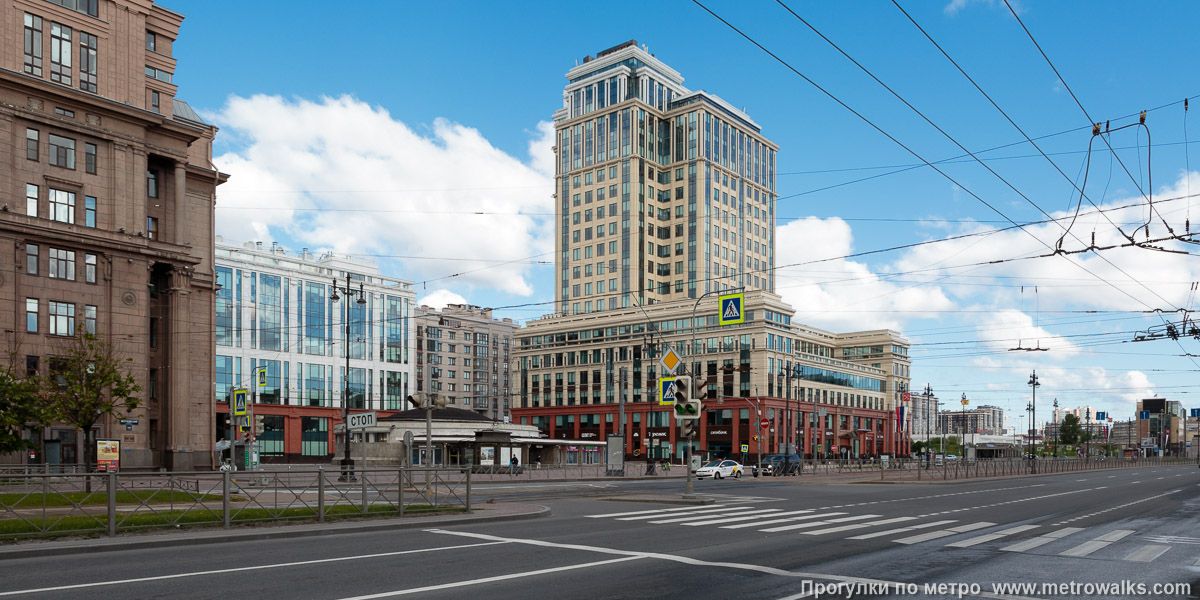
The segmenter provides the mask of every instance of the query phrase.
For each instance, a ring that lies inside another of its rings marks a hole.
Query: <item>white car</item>
[[[729,477],[740,478],[743,472],[742,465],[732,460],[721,460],[709,462],[695,472],[697,478],[703,478],[712,477],[715,479],[721,479],[725,477]]]

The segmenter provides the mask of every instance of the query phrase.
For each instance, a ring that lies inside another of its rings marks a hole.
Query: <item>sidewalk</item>
[[[83,553],[212,544],[249,540],[260,540],[393,530],[452,526],[472,523],[523,520],[549,516],[552,511],[543,505],[515,503],[478,503],[471,514],[432,515],[417,517],[383,517],[322,523],[306,523],[294,524],[272,522],[259,525],[241,525],[226,529],[218,527],[198,527],[186,530],[150,530],[140,533],[123,533],[114,537],[82,538],[74,537],[48,541],[22,541],[0,545],[0,560],[41,556],[56,556]]]

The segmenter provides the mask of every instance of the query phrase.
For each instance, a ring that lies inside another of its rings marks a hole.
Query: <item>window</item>
[[[171,83],[172,79],[172,73],[164,70],[157,69],[147,65],[145,68],[145,76],[167,83]]]
[[[49,189],[49,215],[53,220],[65,223],[74,224],[75,193],[61,190]]]
[[[34,244],[26,244],[26,273],[29,275],[38,275],[39,251],[39,246]]]
[[[146,50],[157,52],[156,48],[157,44],[156,34],[152,32],[146,32]]]
[[[66,117],[71,118],[75,118],[75,112],[72,110],[66,109],[59,107],[55,107],[55,114]]]
[[[43,24],[41,17],[25,13],[24,18],[24,72],[39,77],[43,75],[42,70],[43,62],[42,46]]]
[[[97,171],[97,145],[90,143],[85,143],[85,171],[90,174],[95,174]]]
[[[158,239],[158,219],[154,217],[147,217],[147,230],[146,234],[148,239]]]
[[[301,417],[302,440],[302,456],[327,456],[329,447],[327,418],[315,417]]]
[[[49,333],[53,335],[73,335],[75,328],[75,304],[69,303],[51,301],[48,303],[49,309]]]
[[[35,377],[39,371],[39,357],[32,355],[26,355],[26,373],[28,377]]]
[[[89,197],[85,197],[85,227],[96,228],[96,198],[88,196]]]
[[[153,316],[149,318],[148,328],[149,330],[148,339],[150,348],[158,348],[158,318]]]
[[[38,332],[38,299],[30,298],[26,298],[26,331],[29,332],[34,333]]]
[[[27,159],[33,161],[39,161],[39,131],[31,128],[27,128],[26,133],[26,147]]]
[[[92,305],[85,305],[84,317],[85,319],[85,329],[88,334],[96,335],[97,307]]]
[[[98,92],[97,77],[97,36],[80,31],[80,56],[79,60],[80,76],[80,89],[94,93]]]
[[[49,134],[49,164],[73,170],[75,167],[75,140],[53,134]]]
[[[64,25],[52,22],[51,29],[51,80],[66,85],[72,85],[72,29]]]
[[[151,107],[154,113],[161,113],[160,106],[160,95],[158,91],[151,91]]]
[[[77,12],[98,18],[98,0],[48,0],[51,2]]]
[[[158,183],[158,173],[154,170],[148,170],[146,174],[147,182],[147,195],[151,198],[157,198],[159,194]]]
[[[48,273],[50,278],[73,280],[75,279],[75,252],[71,251],[54,248],[49,248],[49,268]]]
[[[93,254],[85,254],[85,281],[92,284],[96,283],[97,275],[97,256]]]
[[[26,184],[27,216],[36,217],[38,216],[38,204],[39,186],[32,184]]]

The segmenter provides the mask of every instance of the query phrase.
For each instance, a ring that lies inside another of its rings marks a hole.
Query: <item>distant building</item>
[[[318,257],[306,250],[290,254],[277,246],[265,247],[260,243],[227,244],[218,236],[216,246],[218,292],[215,306],[216,438],[229,438],[229,400],[234,389],[246,388],[258,397],[254,416],[263,416],[263,432],[257,438],[262,462],[327,462],[336,453],[334,427],[341,423],[344,405],[353,410],[395,411],[408,410],[405,399],[414,389],[414,358],[415,293],[410,282],[383,276],[374,262],[328,253]],[[362,289],[364,304],[340,291],[334,301],[334,279],[338,288]],[[260,389],[252,376],[258,368],[266,368],[266,385]],[[350,333],[346,336],[347,310]]]
[[[447,398],[447,407],[473,410],[500,422],[511,418],[513,347],[518,324],[510,319],[493,319],[491,309],[461,304],[450,304],[440,311],[426,306],[420,306],[416,313],[417,326],[416,391],[440,394]]]
[[[121,468],[209,469],[213,463],[213,311],[215,280],[213,250],[215,189],[227,178],[210,161],[215,130],[178,97],[173,77],[178,66],[173,51],[185,17],[150,0],[18,1],[0,6],[0,22],[6,26],[0,44],[0,161],[0,188],[6,190],[0,211],[0,241],[14,254],[0,265],[0,336],[26,373],[49,375],[62,341],[81,327],[110,341],[140,386],[141,406],[131,414],[101,418],[95,433],[121,442]],[[83,437],[70,426],[55,425],[25,432],[40,448],[27,462],[75,463],[83,460]]]

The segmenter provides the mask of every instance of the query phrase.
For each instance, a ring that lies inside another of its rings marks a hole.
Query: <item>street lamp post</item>
[[[960,442],[963,456],[962,457],[963,461],[967,460],[967,456],[966,431],[967,427],[966,408],[969,402],[964,392],[961,397],[962,415],[962,429],[960,432]]]
[[[935,411],[930,409],[933,393],[930,385],[927,382],[922,397],[924,398],[923,409],[927,416],[926,420],[927,426],[924,431],[928,448],[926,451],[926,469],[928,469],[932,460],[932,441],[933,437],[932,433],[933,429],[930,425],[936,425],[936,416]],[[932,422],[928,417],[933,416]]]
[[[1091,428],[1091,410],[1088,406],[1085,411],[1087,422],[1087,428],[1085,434],[1085,462],[1090,461],[1090,450]]]
[[[1036,389],[1041,385],[1036,374],[1036,369],[1031,374],[1028,384],[1032,390],[1032,397],[1030,405],[1031,415],[1031,420],[1030,424],[1033,435],[1032,443],[1032,447],[1036,452],[1036,429],[1037,425],[1036,416]],[[1032,474],[1037,474],[1036,456],[1030,461]]]
[[[352,289],[347,275],[345,286],[339,289],[336,278],[332,282],[332,293],[330,300],[337,303],[340,299],[339,290],[347,300],[344,306],[344,337],[343,341],[345,360],[345,369],[343,373],[342,417],[343,421],[344,447],[344,457],[340,462],[342,469],[338,481],[355,481],[354,461],[351,457],[350,446],[350,432],[348,426],[349,405],[350,333],[350,301],[351,296],[357,296],[356,303],[361,306],[366,304],[365,295],[362,282],[357,290]]]
[[[1056,398],[1054,399],[1053,406],[1054,411],[1052,416],[1054,424],[1055,432],[1053,454],[1056,459],[1058,457],[1059,431],[1057,420],[1057,415],[1059,406]]]

